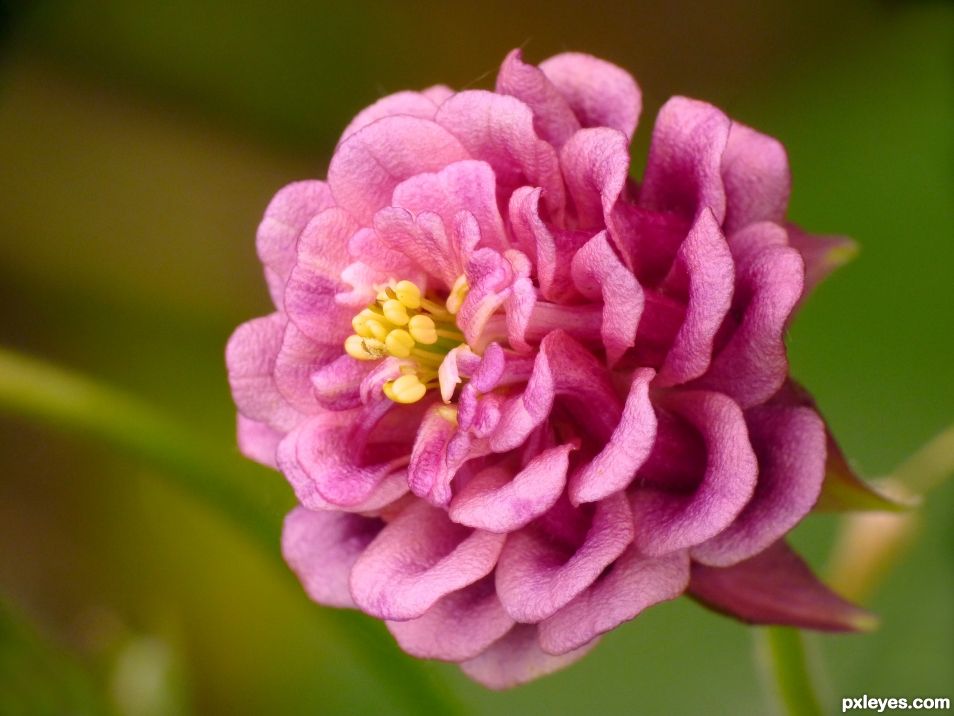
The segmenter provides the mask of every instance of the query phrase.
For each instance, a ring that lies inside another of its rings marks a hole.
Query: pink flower
[[[230,381],[239,412],[238,440],[245,455],[283,471],[301,504],[286,518],[283,552],[311,597],[320,604],[356,608],[384,620],[402,647],[415,656],[460,662],[466,674],[495,689],[521,683],[568,664],[590,649],[601,635],[653,605],[685,593],[746,621],[838,630],[864,627],[868,615],[829,592],[782,540],[819,500],[825,477],[827,428],[804,393],[788,379],[785,327],[806,290],[832,268],[845,240],[809,236],[785,222],[790,174],[783,146],[702,102],[676,96],[659,111],[643,183],[631,179],[629,147],[641,108],[640,90],[627,72],[595,57],[569,53],[529,66],[515,50],[504,60],[494,91],[436,88],[387,96],[358,114],[342,135],[324,181],[303,181],[282,189],[266,210],[256,243],[277,312],[239,326],[226,350]]]

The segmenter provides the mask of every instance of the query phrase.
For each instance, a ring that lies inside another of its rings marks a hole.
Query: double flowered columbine
[[[358,608],[385,621],[401,646],[415,656],[460,662],[467,675],[494,688],[512,686],[569,664],[591,648],[602,634],[655,604],[684,594],[747,621],[837,630],[864,628],[872,618],[827,590],[782,539],[816,504],[836,506],[859,490],[811,401],[789,378],[783,334],[796,304],[851,248],[844,239],[809,236],[785,221],[790,176],[783,146],[705,103],[677,96],[658,114],[643,182],[631,179],[629,145],[642,106],[638,86],[625,70],[585,54],[561,54],[532,67],[515,50],[503,62],[494,91],[436,88],[387,96],[360,113],[346,129],[330,163],[327,182],[305,180],[282,189],[266,210],[256,243],[277,312],[239,326],[226,351],[230,380],[239,411],[238,440],[245,455],[283,471],[301,502],[284,523],[283,552],[311,597],[320,604]]]

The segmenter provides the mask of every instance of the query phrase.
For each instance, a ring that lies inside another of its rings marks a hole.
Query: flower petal
[[[547,532],[532,525],[509,535],[499,558],[496,574],[497,592],[507,612],[518,622],[537,622],[548,617],[564,606],[596,580],[600,573],[618,557],[633,540],[633,520],[624,495],[617,494],[596,504],[590,525],[582,544],[575,546],[557,543]]]
[[[540,644],[545,652],[557,655],[567,653],[588,643],[600,635],[635,617],[645,609],[658,603],[676,598],[684,592],[689,583],[689,561],[687,553],[683,551],[656,558],[646,557],[631,546],[593,584],[564,607],[540,623]]]
[[[432,507],[424,502],[415,502],[388,524],[358,559],[351,573],[351,591],[355,601],[364,612],[383,619],[406,620],[422,616],[442,597],[476,582],[493,570],[505,538],[501,535],[465,528],[450,521],[442,509]]]
[[[544,451],[534,457],[515,475],[505,468],[487,468],[472,477],[454,497],[449,506],[449,516],[455,522],[476,528],[496,532],[511,532],[524,526],[551,508],[562,493],[565,484],[570,450],[574,449],[574,445],[562,445]]]
[[[469,677],[487,687],[496,690],[507,689],[536,679],[564,668],[581,658],[596,645],[596,640],[577,650],[558,656],[553,656],[542,651],[539,645],[536,625],[517,624],[502,638],[476,657],[461,663],[461,668]]]
[[[407,178],[423,172],[435,171],[450,163],[468,158],[467,152],[457,139],[437,124],[428,120],[405,116],[392,116],[380,119],[358,131],[343,141],[334,154],[328,169],[328,184],[338,206],[346,210],[360,223],[368,224],[376,211],[389,203],[395,187]]]
[[[707,454],[705,473],[701,482],[690,495],[679,491],[669,491],[647,484],[636,489],[631,498],[636,531],[634,541],[638,549],[649,556],[656,556],[690,547],[711,538],[727,527],[742,510],[753,494],[757,476],[757,460],[750,443],[742,411],[731,399],[719,393],[682,390],[666,396],[665,406],[691,425],[702,436]]]
[[[759,475],[753,497],[736,519],[726,530],[691,550],[693,560],[712,566],[727,566],[748,558],[764,550],[794,527],[809,511],[817,500],[824,476],[825,452],[825,426],[819,415],[811,408],[776,404],[768,404],[746,411],[746,420],[752,445],[759,462]]]
[[[336,511],[312,511],[300,506],[292,510],[285,518],[282,536],[282,552],[285,560],[297,575],[309,597],[319,604],[335,607],[355,607],[349,588],[349,580],[352,567],[362,552],[384,526],[380,520]]]
[[[507,633],[514,623],[503,608],[496,595],[492,576],[488,576],[469,586],[443,597],[420,617],[406,621],[388,621],[387,626],[403,650],[416,657],[458,662],[474,658]]]
[[[408,469],[408,481],[411,491],[420,497],[437,506],[447,505],[451,498],[451,481],[462,463],[448,455],[448,444],[457,431],[457,425],[444,417],[444,408],[440,405],[433,405],[426,413],[417,432]]]
[[[715,107],[707,103],[682,97],[673,97],[660,109],[655,125],[640,196],[640,205],[659,211],[673,211],[691,219],[707,206],[712,212],[718,226],[725,219],[726,199],[721,173],[722,159],[728,140],[731,122],[727,116]]]
[[[800,253],[805,263],[805,285],[803,293],[803,300],[833,271],[852,260],[858,254],[858,247],[855,241],[847,237],[839,236],[826,236],[809,234],[793,224],[787,224],[788,238],[790,245]]]
[[[720,568],[693,563],[689,590],[692,596],[710,608],[749,623],[783,625],[827,631],[864,631],[872,629],[878,622],[873,615],[836,595],[817,579],[804,561],[783,542],[778,542],[760,554],[730,567]]]
[[[732,122],[722,160],[722,177],[725,189],[726,201],[725,232],[731,233],[749,224],[764,221],[779,223],[784,219],[791,189],[791,179],[786,150],[778,140],[758,132],[741,123]]]
[[[618,66],[587,54],[579,53],[562,53],[540,63],[539,67],[563,96],[584,127],[608,127],[621,131],[629,140],[633,136],[641,110],[641,94],[638,86],[630,74]]]
[[[241,454],[250,459],[273,469],[277,469],[276,450],[285,433],[275,430],[266,423],[252,420],[239,413],[237,417],[237,443]]]
[[[575,208],[577,223],[580,228],[602,227],[607,224],[613,207],[623,190],[628,176],[630,158],[627,139],[620,131],[601,127],[580,130],[561,148],[560,161],[570,198]]]
[[[634,374],[620,420],[611,437],[600,452],[580,471],[572,476],[569,487],[570,500],[575,504],[600,500],[615,492],[625,489],[632,481],[637,471],[649,456],[656,438],[657,420],[649,396],[649,384],[655,372],[646,368],[637,370]]]
[[[332,367],[343,357],[341,345],[317,343],[300,331],[294,323],[288,322],[285,329],[281,347],[275,361],[274,376],[276,386],[288,402],[300,412],[308,414],[317,412],[322,407],[331,407],[326,393],[317,394],[314,389],[315,385],[327,386],[320,378],[317,384],[312,377],[320,374],[325,370],[335,373],[337,381],[344,377]],[[335,387],[335,394],[339,395],[343,392],[340,382]]]
[[[344,130],[338,143],[339,145],[352,135],[376,121],[383,118],[400,115],[432,120],[438,109],[438,104],[425,93],[411,91],[401,91],[384,97],[359,112]]]

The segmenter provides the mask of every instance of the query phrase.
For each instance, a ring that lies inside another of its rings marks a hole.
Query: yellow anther
[[[417,342],[426,345],[430,345],[436,343],[438,339],[435,322],[428,316],[420,314],[412,317],[409,322],[408,329],[411,337]]]
[[[412,309],[418,309],[421,305],[421,292],[418,286],[412,282],[407,280],[401,280],[394,286],[393,291],[397,299],[406,307]]]
[[[417,375],[413,374],[399,376],[396,380],[384,384],[383,391],[387,397],[395,402],[403,404],[411,404],[417,402],[425,395],[427,388],[425,384],[420,381]]]
[[[461,275],[456,280],[445,303],[448,312],[455,316],[464,301],[469,290],[469,285],[465,275]]]
[[[381,319],[372,319],[365,321],[363,328],[365,333],[371,337],[383,343],[388,335],[390,329],[381,317]]]
[[[345,352],[350,356],[359,360],[376,360],[386,355],[386,349],[383,343],[373,338],[367,338],[357,335],[351,335],[346,340],[344,344]]]
[[[367,321],[372,320],[378,320],[381,318],[380,314],[366,308],[352,318],[352,327],[356,334],[368,338],[374,337],[366,325]]]
[[[389,332],[385,340],[385,345],[390,355],[400,358],[406,358],[410,356],[416,343],[409,332],[403,329],[395,329]]]
[[[382,304],[384,316],[390,322],[397,326],[402,326],[407,324],[409,320],[407,309],[403,303],[396,299],[389,299]]]

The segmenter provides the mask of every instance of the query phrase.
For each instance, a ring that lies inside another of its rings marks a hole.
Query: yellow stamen
[[[418,286],[412,282],[407,280],[402,280],[397,283],[393,289],[397,299],[406,307],[412,309],[418,309],[421,305],[421,292]]]
[[[409,318],[406,308],[402,302],[396,299],[389,299],[382,304],[383,313],[385,318],[396,326],[404,326],[409,322]]]
[[[463,303],[469,290],[469,285],[465,276],[461,275],[456,280],[445,303],[447,311],[453,315],[456,315]]]
[[[408,330],[413,339],[419,343],[429,345],[436,343],[438,339],[438,334],[434,320],[428,316],[419,314],[412,317],[409,322]]]
[[[371,319],[366,321],[364,324],[364,329],[375,339],[384,343],[389,332],[389,327],[384,324],[386,323],[382,320]]]
[[[367,338],[357,335],[351,335],[346,340],[344,345],[345,351],[349,356],[359,360],[376,360],[386,355],[387,352],[384,344],[372,338]]]
[[[412,374],[403,375],[391,382],[385,383],[383,390],[388,398],[398,403],[405,404],[411,404],[417,402],[425,395],[427,388],[425,384],[420,381],[417,375]]]
[[[385,341],[385,345],[389,353],[393,356],[400,358],[406,358],[410,356],[415,344],[415,342],[410,333],[403,329],[394,329],[388,333]]]

